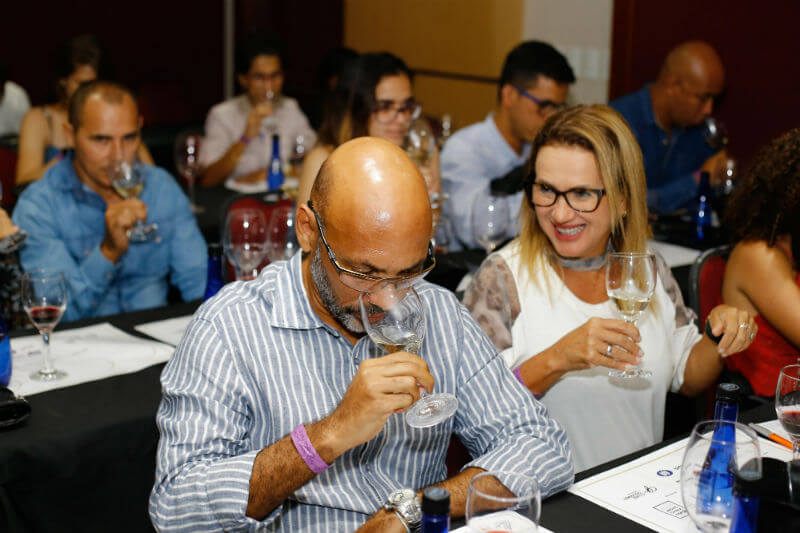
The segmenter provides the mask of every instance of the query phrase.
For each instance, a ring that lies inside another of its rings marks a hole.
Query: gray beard
[[[310,271],[314,282],[320,295],[323,304],[326,309],[344,328],[353,333],[359,334],[363,334],[365,330],[360,319],[356,318],[360,310],[343,307],[339,302],[334,293],[327,275],[323,268],[321,257],[320,246],[318,246],[313,255],[310,266]]]

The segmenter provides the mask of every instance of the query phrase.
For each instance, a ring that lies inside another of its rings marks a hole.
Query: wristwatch
[[[384,509],[388,511],[394,511],[404,523],[408,533],[419,533],[421,524],[421,511],[420,504],[415,491],[411,489],[397,489],[389,495],[384,505]]]

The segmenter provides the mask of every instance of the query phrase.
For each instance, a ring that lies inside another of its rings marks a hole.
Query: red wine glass
[[[777,415],[783,427],[790,435],[793,445],[793,459],[800,459],[800,364],[791,364],[782,368],[777,382],[775,398],[775,406]]]
[[[52,381],[62,379],[68,375],[64,371],[56,369],[52,364],[50,350],[50,335],[57,324],[66,308],[67,300],[67,290],[65,277],[61,272],[45,270],[33,270],[26,273],[22,279],[22,300],[23,306],[32,322],[41,334],[44,342],[44,367],[30,375],[33,380],[44,381]]]

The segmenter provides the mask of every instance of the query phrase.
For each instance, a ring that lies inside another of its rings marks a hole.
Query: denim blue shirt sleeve
[[[441,153],[441,170],[443,191],[451,197],[444,205],[444,211],[452,223],[458,243],[455,249],[480,247],[473,236],[472,223],[473,204],[477,196],[488,196],[491,179],[503,176],[516,167],[525,164],[530,154],[530,145],[526,143],[521,154],[517,154],[504,139],[494,123],[493,114],[490,113],[484,121],[471,125],[456,132],[447,142]],[[518,230],[516,221],[523,197],[523,192],[508,196],[508,202],[512,223],[505,237],[517,236]]]
[[[686,128],[674,128],[669,136],[656,122],[648,85],[639,90],[613,101],[609,105],[621,113],[631,128],[641,148],[648,189],[648,208],[657,213],[666,213],[681,207],[688,207],[692,205],[697,193],[697,184],[693,175],[715,151],[705,143],[701,126]]]
[[[337,331],[323,323],[312,310],[302,280],[300,253],[289,261],[270,264],[254,281],[231,283],[199,309],[161,377],[163,396],[156,419],[161,434],[157,454],[156,481],[150,497],[150,516],[158,531],[242,531],[313,532],[354,531],[379,509],[388,494],[399,487],[423,488],[446,478],[445,456],[452,433],[458,434],[474,458],[471,465],[484,468],[528,473],[539,479],[544,497],[565,489],[573,479],[571,450],[562,427],[547,415],[545,408],[516,380],[484,333],[450,292],[429,283],[421,283],[418,290],[426,308],[426,333],[420,353],[436,380],[434,391],[454,394],[460,402],[455,416],[431,428],[411,428],[400,413],[391,416],[377,437],[344,453],[325,471],[308,481],[261,522],[245,517],[254,460],[259,451],[289,434],[298,425],[322,419],[337,407],[362,361],[383,354],[367,337],[352,345]]]
[[[189,208],[188,201],[172,177],[161,169],[145,166],[145,186],[140,199],[148,206],[148,221],[157,223],[161,242],[134,243],[116,265],[107,260],[99,249],[105,234],[105,202],[77,178],[71,158],[66,158],[51,168],[41,180],[30,185],[19,199],[13,215],[14,222],[29,233],[29,237],[19,256],[24,270],[46,268],[64,272],[68,285],[68,301],[64,320],[106,315],[165,305],[169,281],[174,284],[186,300],[202,297],[206,279],[207,253],[205,243]]]

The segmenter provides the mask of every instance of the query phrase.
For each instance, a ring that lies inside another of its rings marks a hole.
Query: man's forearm
[[[275,443],[265,448],[256,456],[250,481],[250,489],[246,516],[261,520],[285,501],[292,493],[312,479],[315,475],[297,451],[291,436],[287,435]],[[343,451],[332,441],[327,418],[305,426],[310,441],[319,455],[327,464],[331,464]]]
[[[237,140],[220,159],[207,167],[200,180],[200,184],[204,186],[212,186],[222,183],[235,169],[239,161],[247,146],[243,141]]]

